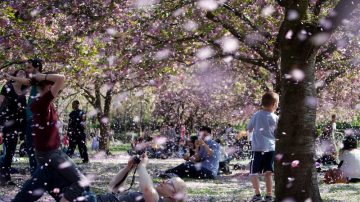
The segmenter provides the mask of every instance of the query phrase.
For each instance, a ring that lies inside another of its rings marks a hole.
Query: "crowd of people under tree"
[[[174,126],[170,126],[163,132],[156,136],[147,134],[133,139],[132,147],[128,152],[131,156],[127,164],[109,183],[109,193],[95,195],[91,192],[90,185],[82,183],[86,177],[71,159],[77,145],[84,164],[89,162],[89,157],[86,145],[86,135],[85,131],[86,113],[80,109],[80,102],[76,100],[72,103],[73,110],[69,115],[68,131],[64,137],[60,137],[58,126],[58,115],[53,102],[64,87],[65,76],[54,72],[43,73],[42,61],[38,59],[31,59],[26,62],[26,69],[18,69],[12,74],[5,74],[6,84],[2,87],[0,95],[2,135],[0,141],[4,147],[0,159],[0,186],[14,186],[15,184],[11,179],[11,167],[16,150],[18,141],[24,141],[24,147],[28,156],[31,178],[25,182],[13,201],[37,201],[46,191],[57,201],[71,201],[82,200],[103,202],[108,201],[184,201],[186,197],[186,184],[182,178],[216,179],[219,174],[231,174],[230,163],[236,157],[236,153],[249,154],[250,181],[252,182],[255,194],[251,200],[255,202],[275,200],[272,193],[273,187],[272,177],[274,170],[274,161],[282,159],[275,155],[275,133],[279,117],[275,114],[279,103],[279,96],[273,92],[266,92],[263,96],[261,102],[261,109],[252,116],[246,128],[246,132],[240,132],[237,138],[232,135],[233,130],[230,125],[226,128],[223,134],[215,138],[210,127],[206,126],[200,127],[195,135],[191,135],[186,130],[186,125],[181,125],[176,131]],[[340,150],[336,139],[336,116],[333,114],[331,123],[326,126],[318,141],[319,148],[323,148],[316,165],[321,173],[320,164],[336,164],[339,168],[326,171],[325,178],[325,183],[352,182],[358,182],[360,178],[360,152],[356,137],[350,135],[343,137],[343,144]],[[181,157],[185,162],[175,167],[159,173],[157,177],[168,179],[155,186],[147,170],[149,158],[172,158]],[[138,173],[140,192],[130,192],[124,189],[124,182],[131,171]],[[266,191],[265,199],[261,196],[259,177],[262,173],[265,177]],[[91,146],[95,149],[99,146],[95,135]],[[236,144],[243,146],[233,149]],[[249,148],[245,149],[244,145],[248,144]]]

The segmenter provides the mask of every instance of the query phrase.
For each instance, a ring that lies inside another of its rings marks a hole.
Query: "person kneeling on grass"
[[[360,149],[357,149],[357,145],[358,143],[355,137],[351,136],[346,136],[343,141],[343,147],[340,151],[340,155],[339,156],[340,162],[338,166],[338,169],[333,169],[326,172],[324,182],[329,184],[336,183],[353,183],[360,182]]]
[[[161,177],[170,176],[174,174],[182,178],[185,177],[192,178],[209,179],[213,179],[217,176],[219,167],[220,152],[220,148],[218,143],[211,139],[211,128],[205,126],[200,129],[199,134],[199,139],[195,141],[196,152],[195,155],[191,156],[189,161],[185,162],[174,168],[168,170],[164,173],[159,175]]]

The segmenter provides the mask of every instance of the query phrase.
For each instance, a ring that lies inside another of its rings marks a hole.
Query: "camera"
[[[141,156],[137,155],[133,157],[133,160],[135,164],[139,164],[141,161],[140,157]]]

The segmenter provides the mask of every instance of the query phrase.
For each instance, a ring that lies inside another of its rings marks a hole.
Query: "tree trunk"
[[[100,125],[100,135],[99,146],[99,150],[105,151],[107,152],[109,151],[108,146],[109,139],[108,130],[108,124],[103,121],[106,116],[100,114],[96,117],[98,117],[98,121]]]
[[[101,102],[101,98],[100,85],[97,83],[95,83],[95,97],[94,108],[98,110],[97,117],[98,121],[100,125],[99,149],[108,153],[109,149],[109,134],[108,130],[109,124],[108,125],[111,104],[112,98],[112,88],[107,91],[106,94],[104,102],[104,106],[102,109]]]
[[[291,40],[285,39],[285,34],[291,29],[296,37],[296,30],[300,30],[305,29],[305,25],[299,28],[289,27],[282,33],[281,44],[281,70],[280,113],[280,118],[278,123],[276,149],[277,159],[275,162],[275,184],[276,200],[281,201],[288,199],[301,202],[311,199],[314,202],[322,202],[319,191],[314,157],[315,155],[315,134],[316,104],[315,75],[315,62],[316,50],[312,45],[309,40],[301,41],[295,37]],[[291,70],[298,69],[302,71],[305,76],[303,80],[297,81],[295,78],[289,79],[284,78],[285,74],[291,75]],[[298,160],[299,162],[298,166],[295,165]]]

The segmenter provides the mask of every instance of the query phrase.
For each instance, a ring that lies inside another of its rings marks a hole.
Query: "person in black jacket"
[[[76,146],[78,146],[81,158],[83,159],[83,163],[87,163],[89,162],[86,144],[85,123],[86,119],[86,115],[83,111],[78,108],[80,104],[78,100],[74,100],[72,104],[73,111],[69,114],[70,120],[69,118],[68,135],[70,140],[68,149],[67,154],[71,157],[74,153]]]
[[[26,106],[26,92],[23,85],[16,81],[8,81],[2,88],[0,94],[0,104],[1,108],[0,113],[0,124],[2,129],[3,147],[4,151],[2,156],[0,156],[0,185],[16,185],[11,181],[10,172],[13,156],[14,156],[19,136],[21,140],[24,140],[24,136],[26,123],[26,114],[25,110]],[[13,76],[17,76],[22,78],[26,78],[26,72],[23,70],[17,70]],[[6,74],[6,77],[13,77]]]

